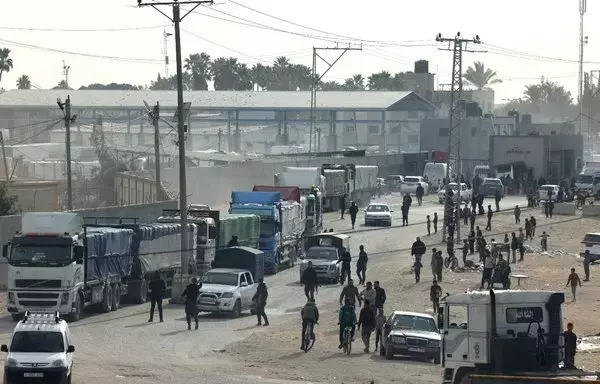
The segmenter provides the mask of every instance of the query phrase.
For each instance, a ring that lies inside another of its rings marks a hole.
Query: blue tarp
[[[250,204],[271,205],[275,204],[281,200],[281,192],[232,192],[231,197],[231,204]]]
[[[134,233],[132,229],[103,227],[93,227],[87,229],[87,262],[86,277],[87,281],[91,281],[99,279],[105,279],[111,276],[118,276],[122,278],[130,275],[133,262],[133,257],[131,252]]]

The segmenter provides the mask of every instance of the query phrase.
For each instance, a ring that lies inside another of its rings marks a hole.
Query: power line
[[[164,26],[154,26],[132,27],[115,28],[93,29],[68,29],[46,28],[38,28],[16,27],[1,27],[0,25],[0,30],[28,31],[39,32],[118,32],[125,31],[144,30],[161,28]]]
[[[579,60],[554,57],[547,56],[519,51],[490,44],[483,44],[489,51],[489,53],[505,56],[528,60],[541,61],[547,62],[568,63],[579,63]],[[600,62],[591,61],[587,61],[583,64],[600,64]]]

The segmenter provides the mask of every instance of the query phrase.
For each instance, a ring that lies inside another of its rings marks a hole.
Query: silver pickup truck
[[[314,268],[317,274],[317,278],[322,281],[330,282],[334,282],[338,280],[340,275],[341,263],[337,263],[342,253],[343,248],[350,249],[349,236],[343,234],[327,233],[317,235],[306,238],[305,249],[305,255],[300,264],[300,281],[302,281],[302,275],[307,267],[309,261],[312,262]]]

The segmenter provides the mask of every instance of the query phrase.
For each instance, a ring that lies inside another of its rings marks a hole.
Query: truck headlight
[[[52,366],[53,367],[64,367],[66,366],[65,361],[61,359],[62,360],[57,360],[53,361]]]
[[[15,302],[15,296],[14,292],[8,292],[8,302],[12,304],[16,303]]]
[[[64,305],[68,304],[69,298],[69,293],[67,292],[62,294],[61,299],[60,305]]]
[[[227,299],[233,298],[233,293],[231,292],[225,292],[222,296],[222,298]]]
[[[5,366],[10,367],[18,366],[17,365],[17,360],[10,358],[8,358],[5,362]]]

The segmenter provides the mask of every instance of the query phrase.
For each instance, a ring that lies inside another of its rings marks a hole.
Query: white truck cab
[[[200,312],[229,313],[234,317],[238,317],[242,311],[248,310],[253,312],[253,298],[257,290],[258,285],[254,280],[251,272],[247,270],[227,268],[216,268],[207,272],[201,279],[202,285],[198,297],[197,307]]]
[[[513,291],[509,290],[491,291],[476,291],[446,296],[443,300],[443,307],[438,315],[438,325],[442,333],[442,342],[441,357],[443,369],[442,384],[484,383],[475,379],[476,375],[528,376],[534,374],[556,375],[561,371],[564,360],[564,344],[561,306],[564,301],[564,293],[548,291]]]
[[[70,384],[71,380],[75,347],[72,344],[72,337],[67,322],[60,318],[59,313],[26,313],[22,320],[18,322],[14,329],[11,339],[10,346],[2,345],[0,350],[7,353],[4,366],[4,384],[13,384],[34,381],[36,382]]]

